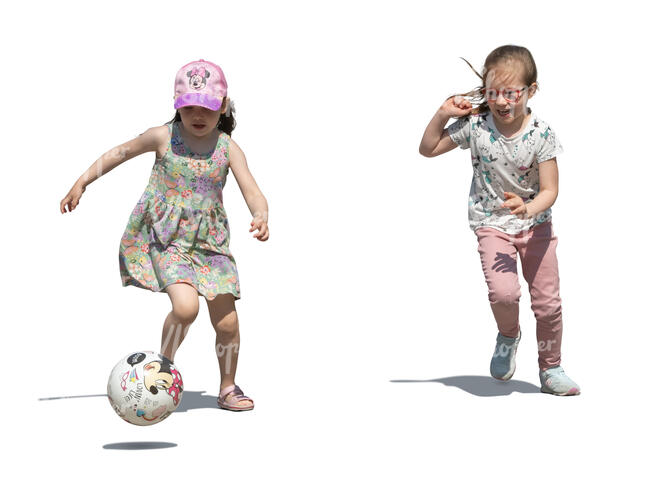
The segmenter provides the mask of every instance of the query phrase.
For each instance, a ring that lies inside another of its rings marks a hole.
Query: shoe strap
[[[230,393],[234,393],[234,398],[240,401],[244,399],[253,401],[244,394],[240,387],[236,385],[232,385],[223,389],[220,393],[220,398],[225,399]]]
[[[220,396],[223,398],[236,389],[238,387],[234,384],[227,387],[220,391]]]

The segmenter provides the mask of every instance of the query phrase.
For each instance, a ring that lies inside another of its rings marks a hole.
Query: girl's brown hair
[[[448,98],[458,95],[467,97],[471,104],[480,104],[472,109],[466,115],[486,113],[489,109],[485,95],[486,81],[487,74],[494,68],[504,63],[514,63],[519,65],[521,74],[526,86],[530,86],[532,83],[537,82],[537,71],[535,62],[532,55],[528,49],[522,46],[512,45],[504,45],[495,49],[486,57],[482,71],[483,75],[480,75],[465,58],[461,57],[470,67],[482,81],[482,85],[468,92],[453,95]]]
[[[235,114],[235,109],[234,104],[232,101],[230,104],[230,115],[221,114],[217,125],[217,129],[228,134],[230,137],[236,125]],[[181,122],[180,112],[176,109],[175,116],[169,121],[165,123],[168,124],[174,122]]]

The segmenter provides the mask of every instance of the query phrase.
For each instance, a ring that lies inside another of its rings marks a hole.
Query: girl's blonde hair
[[[478,104],[478,106],[471,109],[466,115],[486,113],[489,109],[485,95],[486,81],[487,74],[495,67],[504,63],[511,63],[518,64],[521,69],[522,77],[527,87],[537,81],[537,71],[535,62],[532,55],[528,49],[522,46],[512,45],[504,45],[495,49],[486,57],[481,76],[465,58],[461,57],[470,67],[482,81],[482,85],[468,92],[453,95],[448,98],[458,95],[467,97],[471,104]]]

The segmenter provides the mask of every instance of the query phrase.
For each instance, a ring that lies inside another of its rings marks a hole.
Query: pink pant
[[[478,249],[489,293],[488,297],[500,334],[510,337],[516,337],[519,329],[519,300],[521,293],[517,269],[517,251],[521,259],[523,275],[529,287],[531,306],[537,321],[538,363],[543,370],[560,364],[561,354],[562,320],[561,298],[559,292],[559,274],[556,254],[557,238],[554,234],[551,219],[517,234],[507,234],[491,227],[480,227],[475,230],[478,242]]]

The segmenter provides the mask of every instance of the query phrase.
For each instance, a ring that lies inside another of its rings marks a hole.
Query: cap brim
[[[174,108],[177,109],[187,106],[200,106],[215,111],[220,110],[222,103],[222,99],[199,93],[186,93],[175,99]]]

